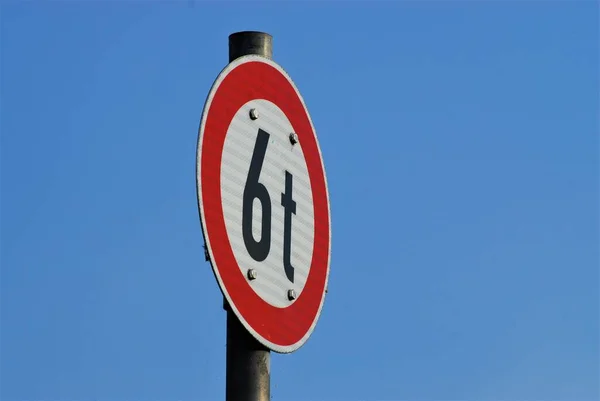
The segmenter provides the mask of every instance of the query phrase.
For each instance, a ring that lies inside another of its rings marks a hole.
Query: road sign
[[[203,233],[213,271],[228,304],[244,326],[257,340],[275,352],[290,353],[302,346],[313,332],[323,305],[328,279],[331,247],[329,198],[323,162],[315,131],[303,99],[289,76],[279,65],[267,58],[251,55],[235,59],[220,73],[212,87],[203,110],[197,149],[197,194]]]

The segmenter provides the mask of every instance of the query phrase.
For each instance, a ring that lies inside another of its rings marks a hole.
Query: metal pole
[[[227,312],[226,378],[226,401],[270,401],[270,351],[256,340],[243,326],[233,311],[229,308],[224,298],[224,308]],[[229,36],[229,62],[245,55],[255,54],[272,59],[272,36],[262,32],[247,31],[234,33]]]
[[[227,310],[227,338],[226,361],[226,401],[270,401],[270,351],[261,344],[246,330],[232,311]]]
[[[273,55],[272,46],[272,36],[264,32],[248,31],[244,31],[231,34],[229,37],[229,61],[231,62],[237,58],[246,55],[259,55],[267,58],[272,59]]]

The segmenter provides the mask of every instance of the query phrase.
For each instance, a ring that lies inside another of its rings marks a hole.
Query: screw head
[[[258,119],[259,115],[258,110],[254,108],[252,108],[249,113],[250,118],[253,120],[254,120]]]
[[[295,290],[291,289],[287,291],[288,300],[292,300],[296,299],[296,294]]]
[[[257,273],[255,269],[249,269],[247,273],[247,276],[249,280],[253,280],[257,278]]]
[[[294,145],[298,142],[298,137],[296,133],[293,132],[289,134],[289,139],[291,144]]]

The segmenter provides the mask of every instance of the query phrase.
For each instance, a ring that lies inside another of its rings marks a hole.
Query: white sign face
[[[253,269],[257,277],[249,282],[253,290],[265,301],[275,307],[287,307],[299,297],[307,280],[313,255],[314,231],[313,201],[308,170],[300,142],[293,144],[289,136],[295,134],[292,125],[281,109],[267,100],[255,99],[243,105],[236,113],[227,131],[221,164],[221,193],[225,224],[233,253],[242,274],[247,275],[249,269]],[[251,216],[251,229],[244,232],[244,213]],[[254,197],[259,193],[268,193],[269,201],[262,203],[260,197]],[[265,260],[260,253],[262,243],[269,247]],[[267,192],[251,188],[263,184]],[[296,297],[292,299],[288,296],[289,290],[294,290]],[[262,231],[263,224],[269,230],[264,237]],[[251,166],[256,167],[250,175]],[[251,112],[257,119],[250,118]],[[271,210],[263,213],[265,207]],[[244,198],[245,188],[248,192]]]

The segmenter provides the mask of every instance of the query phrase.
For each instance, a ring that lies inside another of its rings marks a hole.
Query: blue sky
[[[595,400],[599,398],[599,109],[598,4],[592,1],[554,2],[307,2],[303,3],[129,2],[3,2],[1,6],[1,373],[0,397],[3,401],[140,400],[224,400],[225,378],[225,319],[220,292],[209,265],[204,261],[195,187],[195,150],[202,105],[216,76],[227,63],[227,35],[238,30],[263,30],[274,35],[274,59],[289,72],[308,104],[320,141],[329,182],[332,218],[332,260],[328,299],[314,334],[296,354],[272,356],[272,396],[280,400]]]

